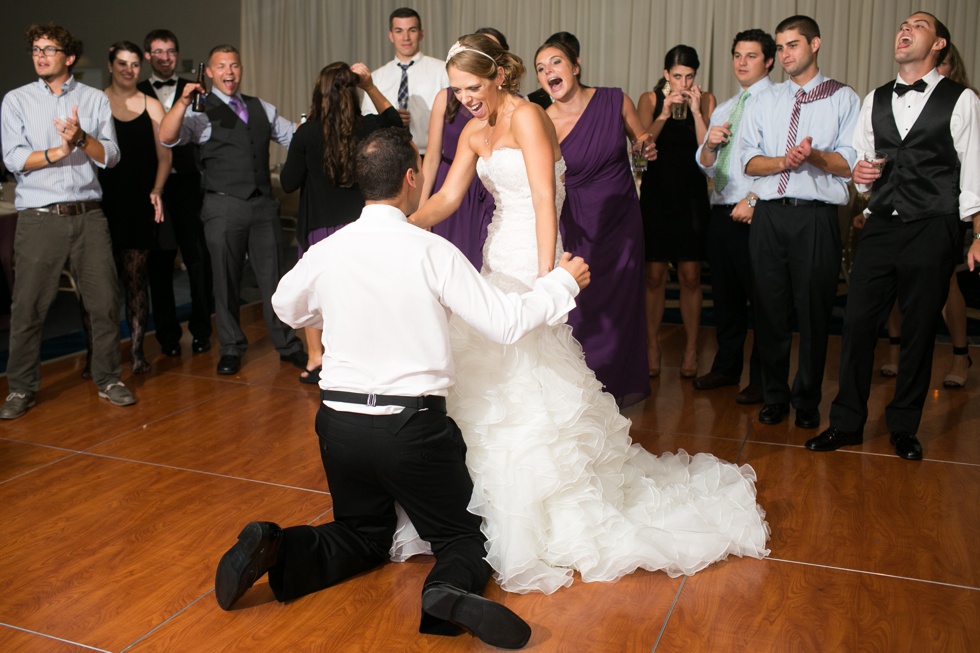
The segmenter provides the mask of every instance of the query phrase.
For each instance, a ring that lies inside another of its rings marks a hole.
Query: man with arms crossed
[[[961,254],[956,247],[962,220],[973,222],[974,239],[967,258],[971,271],[980,269],[980,102],[972,91],[939,75],[935,67],[945,59],[951,37],[947,28],[932,14],[917,12],[903,22],[896,35],[894,57],[899,66],[898,77],[866,95],[853,141],[859,157],[852,174],[861,191],[871,190],[869,212],[850,278],[843,334],[838,394],[830,410],[830,428],[805,444],[812,451],[825,451],[862,443],[872,374],[874,351],[880,329],[897,297],[902,317],[901,350],[894,397],[884,414],[897,456],[919,461],[924,453],[916,435],[929,386],[936,332],[949,287],[948,281]],[[875,153],[885,154],[884,162]]]
[[[436,561],[423,586],[420,633],[454,635],[461,627],[488,643],[501,648],[522,648],[530,636],[530,627],[508,609],[479,596],[491,576],[479,517],[466,510],[473,488],[465,463],[465,445],[457,425],[446,414],[445,395],[455,379],[447,319],[452,312],[498,343],[512,343],[542,324],[559,322],[574,305],[573,297],[589,282],[588,265],[565,254],[556,269],[536,281],[532,292],[508,295],[488,284],[454,245],[409,223],[406,216],[417,209],[422,187],[421,160],[409,134],[400,127],[374,131],[358,147],[354,170],[367,203],[358,221],[313,247],[282,280],[273,300],[281,319],[297,328],[325,326],[321,403],[315,420],[322,460],[331,490],[335,520],[324,525],[284,528],[268,522],[252,522],[239,534],[239,541],[220,559],[214,591],[220,607],[227,610],[268,570],[271,589],[278,601],[288,601],[328,587],[386,562],[396,526],[395,501],[402,506],[423,539],[431,544]]]
[[[819,405],[827,351],[828,324],[834,302],[841,262],[838,206],[849,202],[847,183],[856,155],[851,143],[859,109],[860,100],[852,89],[821,74],[816,58],[821,44],[819,28],[812,18],[795,15],[781,22],[776,29],[777,56],[790,79],[759,94],[744,112],[741,161],[747,174],[755,177],[750,194],[757,199],[748,241],[753,271],[754,318],[762,368],[764,406],[757,417],[762,424],[779,424],[789,411],[791,402],[796,411],[796,426],[816,429],[820,423]],[[791,391],[788,383],[792,337],[790,320],[793,307],[800,327],[798,369]]]
[[[402,7],[393,11],[389,18],[389,38],[395,50],[395,59],[372,72],[372,77],[376,86],[398,111],[423,156],[425,155],[431,109],[436,96],[449,85],[444,61],[423,55],[420,50],[420,43],[424,36],[420,15],[414,9]],[[362,114],[379,113],[366,93],[362,100]]]
[[[717,329],[716,334],[718,349],[709,373],[694,380],[695,389],[708,390],[740,383],[743,367],[743,356],[752,292],[751,264],[749,254],[749,228],[754,210],[748,203],[756,197],[749,192],[753,179],[745,175],[740,164],[741,120],[749,100],[773,85],[768,76],[773,66],[776,46],[773,38],[760,28],[737,33],[732,46],[733,70],[741,88],[740,92],[718,106],[712,114],[706,139],[696,154],[697,162],[706,175],[713,178],[712,211],[707,238],[708,260],[710,265]],[[758,352],[758,338],[753,338],[749,383],[736,397],[737,403],[752,404],[762,402],[761,369]]]
[[[17,179],[15,205],[19,212],[14,245],[16,280],[13,291],[8,372],[9,393],[0,412],[1,419],[16,419],[35,405],[40,385],[40,357],[41,331],[47,312],[56,297],[61,272],[68,261],[91,319],[92,333],[91,374],[101,397],[120,407],[135,404],[137,400],[120,380],[119,287],[106,218],[100,207],[102,193],[97,174],[98,168],[113,167],[120,159],[108,97],[101,91],[77,82],[71,73],[80,51],[80,44],[65,27],[49,24],[31,27],[25,35],[39,80],[6,93],[1,112],[3,161]]]

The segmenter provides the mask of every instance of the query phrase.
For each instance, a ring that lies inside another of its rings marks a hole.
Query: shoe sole
[[[107,394],[101,391],[98,394],[99,397],[108,400],[112,405],[122,407],[134,405],[137,403],[137,399],[134,397],[130,400],[122,401],[118,401],[114,400]]]
[[[215,597],[220,608],[227,611],[251,588],[260,575],[258,561],[261,557],[262,529],[259,524],[251,523],[242,530],[235,545],[223,555],[217,567],[215,579]]]
[[[524,647],[530,639],[531,629],[521,618],[504,606],[476,595],[464,593],[459,590],[436,587],[426,590],[423,594],[423,609],[427,614],[462,627],[476,637],[489,645],[505,649],[519,649]]]
[[[15,414],[0,414],[0,419],[10,420],[19,418],[26,414],[27,411],[37,405],[35,400],[30,400],[23,410]]]
[[[850,446],[857,446],[863,444],[863,437],[859,439],[851,439],[838,441],[833,447],[826,447],[822,446],[817,448],[805,445],[808,450],[816,452],[826,452],[835,451],[841,447]]]

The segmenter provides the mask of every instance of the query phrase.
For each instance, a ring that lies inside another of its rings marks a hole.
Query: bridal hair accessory
[[[476,49],[465,47],[458,41],[449,49],[446,60],[447,65],[451,59],[457,54],[465,51],[477,53],[491,60],[496,66],[496,60],[488,54]]]

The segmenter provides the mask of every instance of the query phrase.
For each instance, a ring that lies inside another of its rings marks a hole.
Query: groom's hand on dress
[[[571,275],[578,285],[580,289],[584,289],[590,282],[590,273],[588,264],[580,257],[574,257],[568,252],[564,252],[558,264],[562,268],[566,270]]]

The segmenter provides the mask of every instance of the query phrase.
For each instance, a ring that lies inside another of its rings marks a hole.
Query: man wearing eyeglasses
[[[75,81],[71,71],[80,52],[79,44],[65,28],[51,24],[30,27],[25,35],[39,80],[9,92],[4,98],[0,118],[4,163],[17,179],[15,205],[19,212],[14,244],[15,281],[12,306],[8,371],[9,394],[0,412],[0,419],[17,419],[35,405],[40,385],[40,339],[44,318],[56,294],[61,272],[68,261],[91,319],[93,342],[91,372],[101,397],[118,406],[133,405],[137,400],[120,380],[118,283],[106,219],[100,207],[102,193],[96,170],[115,166],[120,157],[108,99],[103,92]]]
[[[171,225],[187,271],[191,297],[191,314],[188,327],[193,337],[192,350],[194,354],[208,351],[211,346],[212,280],[211,263],[206,244],[203,225],[200,219],[202,197],[197,144],[190,143],[172,148],[173,168],[164,189],[163,199],[169,220],[162,223]],[[176,249],[161,242],[161,247],[150,252],[149,279],[157,339],[164,355],[180,356],[181,327],[177,319],[173,285],[173,273]],[[168,112],[190,80],[175,75],[179,53],[179,43],[175,33],[165,29],[150,31],[144,40],[144,55],[153,70],[150,78],[139,83],[136,88],[149,96],[158,98]]]

